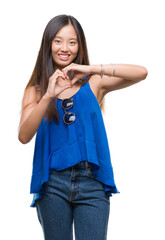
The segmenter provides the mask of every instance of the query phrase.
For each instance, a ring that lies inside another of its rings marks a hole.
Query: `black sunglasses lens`
[[[64,99],[62,102],[62,106],[64,109],[68,109],[72,107],[73,105],[73,100],[71,99]]]
[[[69,112],[68,112],[66,113],[65,113],[64,117],[64,121],[66,124],[70,124],[74,122],[75,120],[75,115],[73,113]]]

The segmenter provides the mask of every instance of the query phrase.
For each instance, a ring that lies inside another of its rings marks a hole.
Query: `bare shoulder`
[[[100,104],[105,95],[105,91],[103,91],[103,89],[101,87],[101,79],[100,75],[96,74],[94,74],[90,77],[89,81],[90,87],[92,91],[97,99],[99,103]]]

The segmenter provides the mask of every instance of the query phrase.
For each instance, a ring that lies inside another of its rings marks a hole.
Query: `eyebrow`
[[[77,40],[77,38],[71,38],[68,40]],[[57,38],[63,39],[61,38],[63,37],[58,36],[54,37]]]

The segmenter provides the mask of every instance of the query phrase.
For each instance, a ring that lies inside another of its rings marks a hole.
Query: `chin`
[[[61,63],[55,62],[58,67],[63,68],[71,64],[73,62],[65,62],[63,63],[59,62]]]

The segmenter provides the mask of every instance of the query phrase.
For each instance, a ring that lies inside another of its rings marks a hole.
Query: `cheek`
[[[52,54],[56,54],[58,50],[58,47],[53,44],[52,44],[51,48]]]
[[[77,47],[76,47],[73,52],[76,56],[78,53],[79,48]]]

